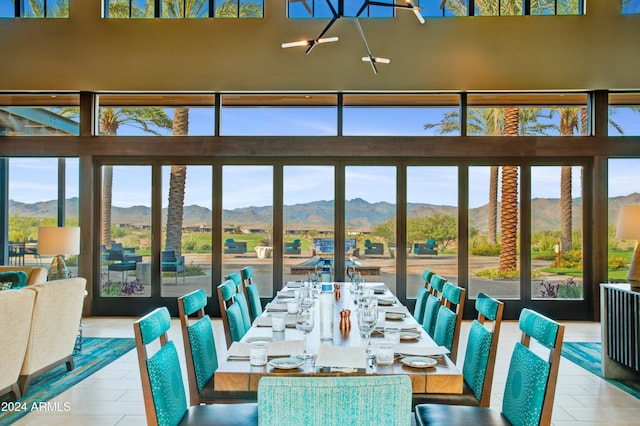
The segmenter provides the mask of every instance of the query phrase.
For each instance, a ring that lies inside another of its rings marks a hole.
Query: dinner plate
[[[400,360],[402,363],[410,367],[417,368],[428,368],[437,365],[437,360],[429,357],[413,356],[405,357]]]
[[[418,332],[414,332],[406,331],[400,333],[400,340],[416,340],[420,337],[420,333]]]
[[[388,320],[393,320],[398,321],[404,319],[406,316],[406,314],[401,312],[386,312],[385,314],[385,318]]]
[[[297,358],[291,357],[285,357],[281,358],[277,358],[269,360],[269,365],[275,368],[280,369],[294,369],[299,367],[304,364],[304,359]]]
[[[379,298],[378,299],[378,304],[381,306],[390,306],[394,304],[395,303],[395,299],[393,298],[381,297]]]
[[[245,340],[246,343],[263,342],[271,342],[274,340],[273,337],[265,336],[253,336],[255,337],[250,337],[246,339]]]

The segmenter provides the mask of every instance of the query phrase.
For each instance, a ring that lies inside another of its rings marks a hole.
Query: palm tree
[[[182,230],[184,207],[184,198],[186,183],[187,165],[172,165],[170,173],[169,194],[167,213],[166,238],[165,250],[173,250],[178,257],[181,253]],[[186,136],[188,133],[189,121],[189,107],[174,108],[173,129],[173,136]]]
[[[102,110],[100,119],[102,132],[106,135],[116,136],[118,130],[121,125],[128,125],[142,130],[147,133],[160,134],[156,129],[171,128],[171,121],[162,108],[153,107],[135,108],[113,108],[109,107]],[[111,246],[111,221],[112,199],[113,173],[113,166],[106,164],[103,168],[102,213],[102,245]]]
[[[499,266],[499,271],[504,272],[511,271],[517,268],[517,238],[518,216],[518,166],[502,166],[501,211],[501,248]],[[504,110],[504,136],[518,136],[519,111],[519,107],[506,107]]]
[[[54,18],[63,18],[69,16],[69,0],[49,0],[47,11],[47,16]],[[32,12],[28,17],[45,17],[44,3],[43,0],[29,0],[28,2]],[[16,0],[12,0],[14,4]]]

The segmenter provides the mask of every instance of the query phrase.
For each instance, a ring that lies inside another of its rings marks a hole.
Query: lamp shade
[[[640,205],[623,205],[620,209],[619,217],[616,235],[616,239],[640,240]]]
[[[38,232],[38,253],[42,255],[72,255],[79,254],[80,250],[80,227],[39,227]]]

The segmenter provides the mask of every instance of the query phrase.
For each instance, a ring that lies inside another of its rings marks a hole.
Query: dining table
[[[320,341],[320,317],[317,297],[311,310],[315,318],[315,325],[308,335],[306,347],[311,359],[296,361],[296,356],[302,353],[305,347],[303,333],[295,328],[296,314],[286,314],[284,331],[273,331],[271,327],[271,315],[276,312],[287,312],[287,302],[295,301],[303,282],[288,282],[273,300],[267,304],[262,314],[254,320],[251,327],[241,341],[232,343],[225,355],[220,357],[214,380],[215,391],[245,392],[252,394],[257,391],[259,380],[265,376],[340,376],[376,374],[380,375],[403,374],[411,378],[413,394],[438,393],[460,394],[463,390],[463,377],[461,372],[448,356],[448,349],[438,346],[413,317],[408,310],[382,282],[368,282],[363,286],[378,299],[379,318],[370,340],[373,354],[379,343],[384,341],[384,327],[400,328],[401,341],[394,346],[394,362],[389,365],[377,365],[375,358],[368,357],[366,350],[367,341],[358,328],[357,304],[353,285],[349,282],[332,283],[340,294],[333,293],[334,308],[333,339]],[[268,364],[261,366],[251,365],[249,358],[250,343],[257,341],[267,341]],[[433,365],[426,366],[419,363],[406,362],[417,358],[421,360],[428,359]],[[340,323],[347,311],[350,324],[348,328]]]

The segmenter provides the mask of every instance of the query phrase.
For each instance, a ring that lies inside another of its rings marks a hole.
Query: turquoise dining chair
[[[251,318],[252,321],[262,314],[263,310],[257,285],[253,281],[254,272],[252,266],[248,266],[241,269],[240,271],[243,282],[243,286],[250,310]]]
[[[241,313],[245,328],[247,330],[250,328],[252,323],[247,300],[246,296],[242,288],[242,278],[240,272],[233,272],[225,277],[225,280],[230,280],[234,282],[235,288],[235,292],[234,299],[238,304],[240,308]]]
[[[478,313],[477,318],[473,320],[469,332],[463,366],[463,394],[422,394],[413,396],[414,405],[421,403],[433,403],[489,407],[495,362],[504,306],[503,302],[490,297],[483,293],[479,293],[476,299],[475,306]]]
[[[235,283],[231,280],[228,280],[217,287],[217,291],[227,346],[228,349],[234,341],[240,341],[249,329],[246,326],[240,306],[235,299],[236,291]]]
[[[507,375],[501,411],[486,407],[439,404],[420,404],[415,407],[415,418],[417,425],[450,426],[466,426],[471,424],[484,425],[546,426],[550,425],[560,358],[564,333],[564,326],[534,311],[524,308],[520,314],[519,325],[522,334],[521,341],[517,342],[513,351]],[[541,356],[537,347],[535,352],[529,348],[531,339],[537,341],[542,349],[548,349],[548,356]]]
[[[264,426],[311,425],[370,426],[374,425],[395,426],[406,426],[411,424],[411,381],[407,375],[382,375],[327,377],[288,377],[282,376],[265,376],[260,379],[258,386],[259,425]]]
[[[416,298],[416,302],[413,315],[416,320],[422,325],[424,320],[425,306],[427,298],[429,285],[430,280],[434,273],[428,269],[424,269],[422,276],[424,284],[419,290]]]
[[[464,301],[466,290],[454,284],[446,282],[442,294],[441,304],[438,309],[433,335],[433,339],[437,345],[444,346],[450,350],[449,358],[455,363],[457,358],[457,351],[464,305]]]
[[[223,404],[197,405],[188,407],[178,355],[175,344],[167,337],[171,319],[167,307],[160,307],[133,323],[146,415],[148,425],[168,426],[185,425],[203,425],[208,424],[236,426],[258,424],[257,404]],[[149,349],[159,347],[159,349]]]
[[[222,392],[214,391],[214,374],[218,367],[218,360],[213,331],[210,317],[203,311],[207,304],[207,295],[203,289],[199,289],[177,298],[179,317],[181,326],[187,371],[187,380],[189,387],[190,405],[198,405],[203,403],[249,401],[255,401],[255,393],[251,394],[247,392]]]

